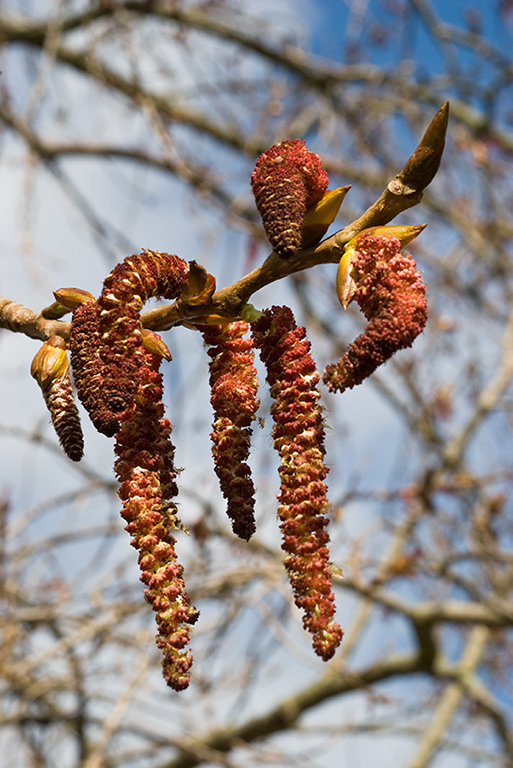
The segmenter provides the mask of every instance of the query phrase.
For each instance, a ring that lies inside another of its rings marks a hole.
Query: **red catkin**
[[[176,256],[160,252],[146,251],[141,254],[129,256],[116,266],[105,280],[98,304],[100,311],[100,335],[101,339],[100,354],[102,369],[101,399],[107,408],[118,414],[129,406],[137,385],[137,375],[144,352],[142,341],[142,329],[139,316],[141,308],[150,297],[176,298],[189,274],[189,266],[185,261]]]
[[[294,255],[301,243],[301,231],[306,211],[322,199],[328,187],[328,177],[321,164],[320,158],[308,149],[303,141],[299,139],[285,141],[273,146],[259,157],[251,177],[251,184],[256,203],[268,238],[276,253],[282,258],[287,259]]]
[[[79,396],[99,432],[112,437],[119,429],[119,414],[130,405],[138,384],[138,372],[143,363],[145,350],[139,313],[146,300],[151,297],[176,298],[189,274],[189,265],[179,257],[159,252],[147,251],[141,254],[128,257],[114,268],[106,279],[99,299],[85,302],[74,311],[70,339],[72,368]]]
[[[208,326],[201,330],[208,348],[208,353],[211,359],[209,367],[212,405],[214,410],[213,430],[211,434],[213,458],[222,493],[227,501],[227,515],[232,521],[233,533],[248,541],[255,530],[254,507],[254,495],[255,491],[247,461],[250,449],[251,425],[259,404],[256,398],[257,387],[256,370],[253,364],[253,343],[251,338],[242,338],[248,330],[248,324],[242,320],[225,325]]]
[[[75,383],[80,400],[88,412],[93,424],[98,431],[110,437],[118,431],[119,425],[117,416],[111,409],[107,408],[101,396],[102,378],[103,369],[100,353],[101,344],[99,318],[100,310],[96,301],[92,300],[79,306],[73,313],[70,336],[71,364]]]
[[[379,237],[367,235],[359,239],[352,262],[352,276],[357,287],[354,296],[368,322],[366,329],[348,348],[344,355],[337,363],[328,365],[323,374],[323,379],[331,391],[343,391],[361,383],[398,350],[409,347],[424,328],[427,320],[427,307],[424,284],[411,256],[401,253],[401,243],[396,237]]]
[[[253,337],[267,371],[267,379],[273,400],[271,411],[274,422],[273,433],[274,445],[280,456],[281,461],[279,472],[281,482],[278,511],[283,539],[282,547],[286,554],[285,563],[297,606],[304,611],[303,626],[312,634],[314,651],[325,661],[332,657],[343,636],[342,628],[333,619],[335,611],[328,550],[329,536],[326,530],[328,504],[324,480],[328,472],[323,460],[325,454],[323,421],[317,386],[319,379],[304,328],[296,326],[291,310],[286,307],[274,307],[264,312],[261,318],[252,324]]]
[[[183,690],[189,684],[192,655],[185,650],[189,641],[190,627],[198,618],[198,614],[185,591],[182,566],[177,562],[175,550],[176,541],[169,531],[178,526],[176,507],[173,500],[177,493],[174,465],[174,448],[170,438],[172,424],[163,417],[162,390],[162,377],[159,371],[160,357],[144,351],[143,361],[138,373],[138,387],[131,405],[120,417],[120,429],[116,437],[116,454],[115,471],[121,483],[119,493],[123,503],[122,515],[127,523],[126,529],[132,536],[132,544],[139,552],[139,564],[141,571],[141,581],[146,585],[145,596],[155,613],[158,628],[157,645],[162,650],[164,678],[169,686],[176,690]]]
[[[61,446],[68,457],[73,461],[79,462],[83,456],[84,444],[78,411],[73,396],[69,375],[64,375],[52,382],[47,389],[43,389],[44,398],[51,415],[53,425]]]

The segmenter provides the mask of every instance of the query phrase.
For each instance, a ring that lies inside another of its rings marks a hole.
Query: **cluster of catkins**
[[[60,306],[73,312],[69,344],[74,381],[79,397],[98,432],[115,437],[116,469],[126,528],[138,553],[145,595],[155,612],[165,680],[176,691],[187,687],[192,658],[188,648],[190,628],[199,616],[186,593],[182,566],[177,562],[173,532],[179,526],[171,424],[164,416],[161,362],[171,356],[159,335],[142,327],[140,311],[150,296],[186,302],[191,295],[191,266],[177,256],[148,250],[124,259],[106,279],[99,298],[79,289],[62,289],[55,294]],[[303,327],[297,326],[290,308],[275,306],[262,312],[243,310],[239,318],[198,317],[192,323],[202,333],[210,360],[211,403],[214,411],[212,455],[234,533],[247,541],[255,531],[254,501],[255,491],[248,462],[252,425],[259,405],[254,354],[256,348],[265,367],[272,400],[273,440],[280,459],[278,510],[286,568],[297,606],[302,609],[304,628],[312,634],[314,650],[324,660],[331,659],[344,633],[336,622],[328,548],[326,478],[323,417],[318,386],[320,380]],[[421,228],[383,227],[362,233],[348,244],[337,273],[337,290],[343,306],[355,299],[369,322],[365,331],[349,347],[340,361],[326,368],[323,378],[331,391],[353,388],[397,350],[410,345],[426,323],[425,290],[413,261],[400,250]],[[327,191],[328,180],[320,160],[298,139],[277,144],[259,158],[250,181],[269,241],[280,258],[289,259],[320,240],[335,216],[347,188]],[[41,387],[62,447],[72,460],[79,461],[83,452],[82,432],[73,396],[65,342],[55,335],[47,340],[32,362],[32,373]]]

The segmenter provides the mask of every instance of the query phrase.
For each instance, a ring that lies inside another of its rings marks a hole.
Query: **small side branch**
[[[36,313],[21,304],[8,299],[4,297],[0,297],[0,328],[4,328],[14,332],[22,333],[31,338],[45,341],[53,335],[59,336],[65,339],[69,337],[70,324],[66,322],[44,319],[42,312]]]

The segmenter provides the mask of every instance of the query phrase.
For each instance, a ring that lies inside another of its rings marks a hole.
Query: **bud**
[[[247,323],[251,323],[259,319],[263,314],[261,310],[257,310],[253,305],[248,303],[243,306],[240,312],[240,316],[242,320],[246,321]]]
[[[64,342],[59,336],[52,336],[45,342],[32,361],[31,373],[41,387],[44,399],[50,413],[53,425],[62,447],[68,457],[74,461],[79,461],[83,454],[83,438],[78,411],[73,397],[67,357]]]
[[[356,245],[363,237],[370,236],[388,238],[394,237],[398,239],[402,248],[414,239],[424,230],[427,224],[421,225],[397,225],[379,226],[367,228],[361,231],[346,244],[345,250],[352,249],[354,253]]]
[[[304,219],[301,234],[301,243],[302,247],[306,247],[311,246],[319,242],[335,219],[338,213],[345,196],[351,187],[349,185],[326,192],[322,199],[312,207],[307,210]]]
[[[142,329],[141,333],[142,335],[142,345],[147,351],[169,361],[173,358],[167,346],[161,338],[159,334],[149,329]]]
[[[199,306],[208,303],[216,289],[216,282],[215,277],[207,272],[205,268],[192,260],[189,264],[189,275],[182,288],[180,296],[180,303],[189,306]]]
[[[60,319],[71,311],[69,308],[64,306],[58,302],[53,302],[52,304],[42,310],[41,314],[44,319],[51,320],[55,320]]]
[[[62,288],[52,292],[58,303],[66,307],[69,311],[73,311],[81,305],[88,301],[94,300],[94,296],[92,294],[85,290],[77,288]]]
[[[345,311],[353,297],[356,290],[356,284],[351,274],[352,270],[352,261],[355,251],[354,247],[348,249],[347,246],[339,263],[336,276],[336,290],[338,298]]]
[[[392,184],[399,185],[398,189],[395,185],[391,191],[397,193],[400,188],[400,194],[409,194],[421,192],[428,186],[438,171],[443,153],[448,123],[449,111],[449,105],[447,101],[442,108],[436,113],[420,142],[417,148],[407,161],[403,169],[396,179]]]
[[[68,370],[68,363],[64,341],[61,337],[53,336],[47,340],[36,354],[31,365],[31,374],[42,388],[49,386],[52,381],[66,374]]]
[[[189,321],[182,321],[183,326],[196,330],[197,326],[206,325],[213,326],[222,325],[226,325],[233,322],[234,318],[230,318],[216,314],[209,314],[207,315],[202,315]]]

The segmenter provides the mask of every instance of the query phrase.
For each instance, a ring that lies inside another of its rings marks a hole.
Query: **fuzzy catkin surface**
[[[328,187],[328,177],[321,164],[320,158],[314,153],[309,151],[304,142],[299,139],[293,139],[275,145],[260,156],[251,177],[251,184],[257,208],[260,214],[268,239],[276,253],[282,258],[289,258],[294,255],[301,243],[303,221],[307,210],[321,200]]]
[[[365,236],[359,241],[353,260],[352,274],[357,287],[354,297],[368,322],[367,327],[348,348],[342,358],[336,363],[328,365],[323,374],[323,379],[331,391],[344,391],[361,383],[399,350],[410,347],[424,328],[427,321],[427,305],[423,281],[412,257],[402,253],[400,241],[394,237]]]
[[[317,386],[319,378],[304,328],[296,326],[291,310],[286,307],[274,307],[264,312],[263,317],[252,324],[253,336],[267,370],[267,379],[273,400],[271,411],[274,423],[273,432],[274,445],[280,457],[279,475],[281,483],[278,498],[278,513],[282,535],[282,549],[286,552],[285,563],[297,606],[303,610],[303,626],[312,635],[314,651],[325,661],[332,657],[342,638],[342,628],[334,621],[335,607],[332,589],[328,545],[327,518],[328,504],[324,480],[326,476],[323,418]]]

